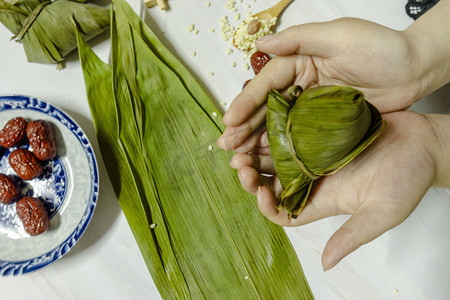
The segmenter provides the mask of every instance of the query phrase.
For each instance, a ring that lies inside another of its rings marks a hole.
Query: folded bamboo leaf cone
[[[307,200],[314,181],[322,176],[331,175],[347,164],[375,140],[379,135],[384,127],[384,122],[379,111],[365,99],[363,93],[350,87],[342,86],[323,86],[311,88],[303,91],[300,86],[293,86],[288,89],[289,99],[285,99],[277,90],[271,90],[267,97],[267,127],[269,146],[275,169],[282,185],[283,189],[278,209],[285,209],[291,218],[296,218],[303,208]]]

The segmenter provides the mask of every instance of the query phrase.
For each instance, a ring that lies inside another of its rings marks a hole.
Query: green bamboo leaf
[[[194,101],[203,108],[204,111],[209,112],[218,110],[214,104],[198,82],[183,65],[179,63],[178,59],[162,44],[158,38],[147,26],[140,18],[132,18],[128,20],[130,25],[137,30],[139,30],[143,41],[161,61],[176,74],[186,90],[191,94]],[[212,117],[210,114],[210,118],[222,132],[225,128],[225,127],[220,117]]]
[[[110,66],[102,62],[88,46],[77,30],[77,37],[81,62],[89,99],[111,99],[111,101],[88,101],[93,118],[101,151],[109,174],[120,204],[134,235],[147,266],[152,274],[157,274],[154,279],[157,286],[163,286],[162,291],[167,298],[182,299],[187,293],[187,288],[183,283],[182,274],[176,274],[165,267],[167,263],[162,256],[168,256],[167,251],[160,253],[161,246],[170,250],[170,245],[160,245],[158,241],[164,241],[164,239],[157,239],[155,232],[150,229],[153,223],[152,216],[149,209],[141,199],[139,187],[140,182],[133,170],[119,137],[119,127],[117,106],[113,100],[115,96],[113,92],[113,71]],[[176,290],[179,285],[182,291]]]
[[[164,299],[313,299],[312,295],[294,251],[282,228],[271,223],[259,213],[254,198],[242,190],[235,173],[228,165],[231,154],[216,148],[215,142],[222,132],[223,126],[212,102],[193,77],[165,48],[125,1],[115,1],[115,11],[112,22],[112,92],[103,95],[88,91],[97,88],[93,81],[98,82],[96,65],[88,62],[92,57],[82,58],[89,103],[99,109],[92,111],[98,135],[111,141],[99,143],[101,148],[116,143],[122,148],[111,148],[110,152],[120,152],[121,159],[112,160],[113,164],[127,164],[138,192],[124,198],[123,189],[115,191],[134,233],[139,223],[152,222],[153,228],[148,226],[144,229],[152,233],[152,239],[141,232],[140,248],[155,282]],[[112,170],[118,166],[108,166],[108,174],[116,181],[122,183],[130,178]],[[99,111],[106,103],[115,108],[116,115],[110,119],[105,117],[105,110]],[[134,214],[128,203],[141,204],[145,213]],[[104,131],[110,130],[110,122],[114,122],[114,138]]]
[[[19,33],[12,37],[15,39],[21,40],[25,34],[29,29],[39,14],[47,5],[51,4],[51,1],[45,1],[41,3],[28,15],[28,16],[25,21],[24,20],[23,26]]]
[[[12,33],[17,34],[19,33],[26,19],[33,9],[35,7],[39,5],[39,1],[31,0],[25,3],[21,2],[15,4],[5,0],[0,0],[0,22],[9,29]]]
[[[342,159],[349,153],[359,144],[369,128],[371,121],[371,113],[367,106],[367,102],[361,92],[349,87],[324,86],[324,87],[308,89],[299,96],[291,112],[292,127],[291,128],[291,138],[293,143],[298,151],[298,156],[303,162],[308,169],[317,174],[321,173],[331,165]]]
[[[301,209],[305,204],[308,197],[312,182],[312,179],[303,172],[299,172],[299,167],[297,161],[293,159],[290,149],[290,140],[286,132],[286,125],[288,122],[289,112],[291,111],[293,104],[285,99],[278,91],[272,90],[269,94],[267,103],[268,107],[267,120],[268,138],[272,149],[278,149],[270,153],[273,160],[275,169],[279,171],[277,174],[283,187],[283,191],[281,195],[281,200],[277,207],[281,210],[284,208],[289,212],[295,211]]]
[[[152,224],[156,224],[155,230],[151,230],[154,238],[149,242],[155,243],[153,251],[158,250],[157,258],[160,259],[162,268],[156,278],[156,285],[160,281],[161,289],[167,298],[179,299],[188,298],[189,290],[184,277],[180,269],[171,267],[177,265],[177,259],[172,249],[170,233],[164,220],[164,215],[157,201],[158,197],[158,191],[155,186],[155,180],[146,162],[147,149],[143,147],[142,138],[142,111],[136,106],[140,103],[133,103],[133,96],[127,88],[131,87],[137,97],[136,84],[132,77],[129,81],[124,74],[127,70],[134,70],[134,53],[127,52],[128,46],[133,44],[128,26],[123,27],[117,24],[116,19],[112,18],[112,61],[113,71],[112,75],[114,96],[118,112],[118,130],[120,142],[123,146],[129,165],[136,176],[135,180],[139,186],[141,197],[140,202],[147,210],[147,218],[150,219],[147,230]],[[124,40],[119,39],[119,30],[125,30]],[[133,211],[130,211],[127,220],[134,221]],[[121,55],[130,59],[124,61],[120,60]],[[155,257],[143,257],[151,262]],[[120,40],[122,47],[118,46]]]

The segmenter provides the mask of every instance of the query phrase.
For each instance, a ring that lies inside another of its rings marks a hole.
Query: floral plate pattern
[[[48,231],[40,235],[32,237],[25,232],[22,225],[15,212],[15,203],[7,205],[0,203],[0,275],[5,276],[17,276],[41,269],[60,258],[72,248],[84,232],[93,215],[97,200],[99,183],[97,164],[94,153],[89,141],[83,131],[73,119],[61,110],[44,101],[31,97],[15,95],[11,96],[0,96],[0,130],[9,119],[19,116],[29,120],[45,119],[53,126],[57,143],[57,157],[43,165],[44,171],[40,177],[29,181],[22,181],[20,185],[23,196],[33,196],[42,200],[50,220],[50,227]],[[14,170],[9,166],[7,157],[15,148],[7,149],[1,148],[0,153],[0,173],[15,176]],[[27,148],[28,144],[19,146]]]

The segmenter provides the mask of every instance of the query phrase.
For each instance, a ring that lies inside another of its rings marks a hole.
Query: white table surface
[[[81,69],[76,52],[70,55],[65,69],[57,72],[54,65],[28,64],[21,44],[9,40],[12,34],[0,24],[0,94],[20,94],[38,97],[66,111],[78,122],[91,140],[99,162],[100,190],[97,207],[91,223],[78,243],[62,258],[44,269],[23,276],[0,278],[0,299],[161,299],[146,267],[116,198],[101,158],[87,102]],[[305,226],[286,229],[299,257],[313,292],[318,299],[450,299],[450,194],[448,190],[431,188],[416,210],[405,222],[349,256],[329,272],[322,272],[321,255],[326,242],[331,235],[348,217],[342,216],[325,219]],[[240,90],[243,82],[252,77],[252,71],[243,69],[242,54],[235,50],[229,57],[225,52],[229,45],[220,38],[219,19],[225,15],[234,23],[234,14],[225,8],[225,1],[209,0],[212,6],[206,7],[206,1],[169,0],[170,10],[162,11],[157,7],[147,10],[139,0],[128,0],[134,9],[141,15],[166,46],[192,71],[218,105],[225,109]],[[401,31],[414,21],[405,14],[406,0],[295,0],[284,13],[276,30],[301,23],[331,20],[340,17],[350,16],[367,19]],[[448,85],[414,105],[414,109],[423,112],[450,113],[450,86]],[[276,0],[243,0],[243,4],[236,1],[236,7],[244,16],[247,11],[255,13],[274,4]],[[109,34],[105,33],[91,43],[98,54],[106,61],[109,56]],[[186,29],[192,23],[200,30],[197,36]],[[231,67],[232,61],[237,61],[237,67]],[[109,1],[101,0],[101,5],[107,5]],[[215,28],[216,32],[210,33],[209,28]],[[194,50],[198,55],[192,56]]]

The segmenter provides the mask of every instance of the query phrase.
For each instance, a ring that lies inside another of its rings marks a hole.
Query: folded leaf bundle
[[[304,91],[298,86],[292,86],[288,91],[290,99],[286,99],[276,90],[269,91],[267,99],[267,127],[269,146],[275,169],[282,185],[283,189],[278,209],[285,209],[291,218],[296,218],[303,208],[309,196],[312,185],[316,179],[336,172],[348,163],[360,153],[378,137],[384,126],[384,122],[379,111],[365,99],[363,93],[350,87],[340,86],[325,86],[315,87]]]
[[[82,64],[89,104],[94,122],[102,156],[120,204],[155,283],[161,295],[165,299],[314,299],[295,252],[282,227],[272,224],[259,213],[254,197],[243,191],[235,173],[229,166],[230,154],[217,148],[215,142],[224,129],[220,115],[211,100],[187,69],[171,54],[124,0],[116,0],[111,15],[111,65],[102,62],[80,36],[78,36],[80,59]]]
[[[76,20],[85,39],[89,39],[99,34],[109,27],[109,9],[78,2],[86,2],[86,0],[57,0],[53,1],[43,0],[0,0],[0,20],[10,31],[14,33],[13,39],[22,41],[27,58],[29,62],[46,63],[58,63],[58,68],[62,68],[62,64],[66,55],[76,48],[77,44],[75,32],[72,21],[72,17]]]

